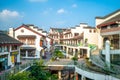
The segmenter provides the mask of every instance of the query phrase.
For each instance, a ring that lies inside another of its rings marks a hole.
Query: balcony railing
[[[27,63],[19,65],[17,65],[14,67],[8,70],[4,71],[0,73],[0,80],[8,80],[9,75],[12,74],[16,74],[16,73],[24,71],[27,67],[30,67],[33,63],[33,61],[28,61]]]
[[[110,54],[120,54],[120,50],[118,49],[114,49],[116,50],[110,50]],[[105,55],[106,53],[106,51],[104,50],[100,50],[103,52],[101,53]]]

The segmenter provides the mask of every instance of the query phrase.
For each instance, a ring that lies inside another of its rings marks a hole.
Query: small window
[[[92,31],[93,30],[89,30],[90,34]]]
[[[24,33],[24,30],[22,28],[21,32]]]
[[[96,33],[96,30],[94,30],[94,33]]]

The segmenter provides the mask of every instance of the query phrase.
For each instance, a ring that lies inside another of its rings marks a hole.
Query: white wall
[[[40,52],[42,48],[41,46],[40,48],[40,44],[39,46],[41,36],[23,27],[15,31],[15,37],[17,40],[17,36],[20,35],[35,35],[36,37],[35,42],[36,54],[35,54],[37,58],[40,58]],[[22,34],[21,30],[25,30],[24,31]],[[28,45],[29,46],[33,47],[34,46]]]
[[[120,80],[116,78],[109,75],[102,74],[95,72],[88,71],[81,69],[77,67],[75,67],[75,72],[76,72],[81,75],[94,80]]]
[[[97,30],[94,34],[94,29],[84,29],[84,42],[86,38],[87,40],[88,38],[88,43],[90,44],[94,44],[98,45],[98,34]],[[89,30],[93,30],[92,31],[90,34]]]

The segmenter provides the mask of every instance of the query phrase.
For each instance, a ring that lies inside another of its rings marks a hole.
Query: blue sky
[[[104,16],[119,9],[120,9],[120,1],[118,0],[0,0],[0,30],[8,30],[9,27],[14,27],[14,28],[18,27],[22,24],[33,24],[43,29],[48,31],[50,27],[64,28],[73,27],[76,25],[78,25],[81,23],[88,23],[88,25],[93,26],[95,26],[95,17],[98,16]]]

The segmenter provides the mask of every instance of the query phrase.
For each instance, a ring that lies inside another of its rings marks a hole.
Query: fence
[[[23,69],[27,69],[27,67],[30,67],[33,63],[33,61],[27,61],[27,63],[19,65],[17,65],[14,67],[8,70],[6,70],[0,73],[0,80],[8,80],[8,76],[11,74],[15,74],[19,72],[25,70]]]

